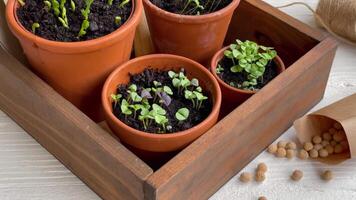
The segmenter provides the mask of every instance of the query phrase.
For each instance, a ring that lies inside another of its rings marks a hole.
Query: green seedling
[[[149,120],[152,120],[153,118],[150,114],[149,107],[148,109],[146,108],[142,108],[139,116],[139,120],[142,121],[143,125],[145,130],[147,130],[147,128],[149,125]]]
[[[31,29],[32,27],[32,31],[35,35],[36,29],[38,29],[40,26],[40,24],[36,22],[34,24],[33,22]]]
[[[129,103],[124,99],[123,99],[121,103],[120,109],[121,107],[121,111],[125,116],[126,118],[127,116],[132,114],[132,111],[131,111]]]
[[[123,8],[124,6],[130,2],[130,0],[124,0],[119,4],[119,8]]]
[[[76,5],[74,1],[72,0],[70,2],[71,10],[74,12],[76,8]]]
[[[219,74],[224,71],[224,67],[223,69],[219,63],[216,69],[216,73]]]
[[[181,94],[185,88],[186,90],[186,88],[191,85],[191,81],[185,76],[183,72],[179,72],[179,74],[174,75],[176,76],[171,76],[173,77],[172,82],[173,86],[177,88],[178,89],[178,93]]]
[[[142,101],[142,97],[137,94],[139,93],[135,92],[130,92],[130,100],[132,100],[134,102],[141,102]]]
[[[118,27],[121,23],[122,18],[120,16],[116,16],[115,19],[115,23]]]
[[[108,2],[108,5],[112,6],[111,5],[113,4],[113,0],[108,0],[107,4]]]
[[[194,109],[196,107],[196,103],[195,102],[196,96],[193,92],[189,90],[186,90],[184,91],[185,95],[184,93],[185,98],[191,101],[193,105]]]
[[[145,108],[143,105],[139,104],[135,104],[133,105],[129,105],[129,107],[133,109],[134,113],[133,111],[133,117],[136,118],[136,114],[138,110],[142,109],[146,109]]]
[[[185,5],[182,11],[181,10],[181,14],[189,14],[191,13],[200,14],[200,11],[204,10],[204,7],[201,5],[199,0],[187,0]],[[190,6],[188,5],[193,5],[193,8],[187,11],[185,10]]]
[[[55,15],[58,16],[60,15],[59,2],[56,0],[51,0],[52,8],[54,12]]]
[[[166,132],[166,125],[168,122],[168,120],[166,116],[164,115],[166,115],[166,111],[160,106],[156,104],[153,104],[152,107],[152,111],[150,111],[150,115],[153,116],[156,123],[162,126],[164,132]]]
[[[48,10],[50,10],[52,6],[51,2],[49,1],[44,1],[44,3]]]
[[[94,0],[85,0],[86,7],[84,8],[86,9],[81,9],[81,13],[84,18],[83,22],[82,23],[81,28],[78,34],[79,37],[84,36],[87,32],[86,30],[89,28],[90,24],[89,20],[90,8]]]
[[[24,4],[26,3],[22,0],[18,0],[18,3],[22,6],[26,5]]]
[[[62,11],[61,17],[58,17],[58,19],[62,24],[65,28],[69,28],[68,20],[66,14],[66,8],[64,7],[63,6]]]
[[[256,43],[251,41],[247,41],[243,42],[239,40],[236,40],[236,44],[231,44],[228,50],[224,51],[224,56],[232,60],[233,66],[231,66],[230,71],[234,73],[243,73],[247,75],[247,80],[243,84],[238,86],[244,89],[254,89],[258,82],[257,80],[264,77],[265,68],[271,60],[272,60],[277,56],[277,52],[273,48],[261,46]]]
[[[189,109],[185,108],[180,108],[176,113],[175,115],[176,119],[180,120],[178,121],[182,121],[186,120],[189,116]]]
[[[116,108],[117,104],[122,97],[122,96],[123,95],[119,94],[114,95],[116,94],[111,94],[111,99],[113,100],[114,104],[114,108]]]
[[[88,27],[89,29],[90,24],[88,20],[83,20],[80,31],[79,31],[78,35],[79,37],[84,36],[87,32],[86,31]]]
[[[202,102],[207,99],[209,98],[205,96],[200,92],[196,91],[193,92],[196,97],[196,108],[198,111],[201,107],[202,106]]]

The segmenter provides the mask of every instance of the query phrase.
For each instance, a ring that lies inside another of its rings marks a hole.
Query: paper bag
[[[341,162],[345,160],[356,156],[356,94],[352,95],[321,109],[317,111],[307,115],[299,119],[294,122],[294,127],[296,130],[299,141],[303,144],[311,141],[313,136],[321,134],[328,131],[332,126],[335,122],[339,122],[342,126],[345,132],[349,146],[349,151],[341,154],[334,154],[329,156],[325,158],[321,158],[318,160],[331,164],[336,164]]]

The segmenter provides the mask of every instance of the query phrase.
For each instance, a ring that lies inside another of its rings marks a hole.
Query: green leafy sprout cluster
[[[250,90],[255,90],[255,86],[258,84],[258,79],[262,79],[266,69],[266,67],[270,61],[274,59],[278,55],[274,48],[262,46],[254,42],[247,40],[244,42],[236,39],[236,43],[230,45],[229,49],[224,51],[224,56],[227,58],[232,60],[233,66],[231,66],[230,71],[234,73],[243,73],[247,75],[247,79],[241,84],[236,85],[233,83],[229,83],[234,87]],[[225,70],[219,64],[216,70],[216,73],[219,74]]]
[[[137,119],[142,122],[144,130],[147,130],[152,123],[158,124],[161,128],[158,133],[164,133],[173,129],[172,128],[167,117],[167,111],[163,108],[164,106],[168,107],[171,103],[174,92],[173,92],[172,88],[157,81],[153,81],[153,87],[149,88],[138,89],[137,85],[131,84],[126,91],[128,95],[125,99],[122,94],[112,94],[111,97],[114,110],[118,108],[125,117],[131,116],[135,119]],[[185,98],[192,100],[193,104],[197,108],[201,106],[201,102],[208,98],[203,95],[197,79],[190,80],[185,76],[183,72],[177,73],[170,71],[168,73],[172,79],[172,83],[174,82],[178,92],[181,93],[189,91],[187,88],[191,85],[196,87],[191,96]],[[190,112],[188,108],[184,107],[176,110],[175,117],[177,120],[182,122],[188,119]],[[152,99],[151,103],[148,101]],[[179,83],[176,81],[179,80]]]
[[[203,95],[201,86],[199,85],[199,81],[195,78],[189,80],[182,71],[178,73],[177,73],[173,71],[169,71],[168,74],[171,79],[172,79],[172,83],[175,88],[177,88],[179,94],[183,94],[186,99],[191,101],[194,108],[198,110],[201,108],[202,102],[208,99],[208,97]]]
[[[221,2],[221,0],[218,0],[216,3],[216,0],[207,0],[203,6],[200,0],[185,0],[185,4],[184,7],[180,13],[181,14],[190,15],[201,15],[199,14],[203,11],[205,11],[209,13],[217,9],[217,8]],[[188,9],[190,5],[191,7],[192,8]],[[210,3],[210,7],[209,5]]]

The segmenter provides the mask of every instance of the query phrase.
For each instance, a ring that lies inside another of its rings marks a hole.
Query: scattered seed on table
[[[342,129],[342,125],[341,124],[336,122],[336,123],[333,124],[333,127],[338,130],[341,130]]]
[[[286,146],[286,150],[287,149],[295,150],[297,146],[296,147],[296,143],[292,142],[288,142]]]
[[[266,178],[265,173],[261,171],[257,171],[255,175],[255,180],[258,182],[263,182]]]
[[[286,152],[286,156],[288,159],[292,159],[294,157],[295,153],[295,151],[291,149],[288,149]]]
[[[305,145],[303,146],[306,151],[308,151],[312,150],[314,146],[313,145],[311,142],[307,142],[303,144]]]
[[[320,144],[322,140],[322,138],[318,135],[317,135],[313,137],[312,140],[314,144]]]
[[[336,146],[335,144],[334,151],[337,155],[338,154],[343,152],[343,148],[341,144],[337,144]]]
[[[320,149],[318,152],[319,156],[323,158],[327,157],[329,154],[327,150],[325,149]]]
[[[309,156],[312,158],[318,158],[319,155],[317,150],[313,149],[309,151]]]
[[[291,179],[295,181],[297,181],[301,180],[303,176],[303,172],[299,170],[294,170],[291,176]]]
[[[272,154],[275,154],[276,153],[278,148],[276,144],[271,144],[268,148],[268,152]]]
[[[298,157],[303,160],[304,160],[309,158],[309,155],[307,151],[303,149],[301,149],[298,154]]]
[[[343,131],[339,131],[333,135],[333,139],[337,142],[339,142],[345,139],[345,133]]]
[[[260,200],[266,200],[268,199],[264,196],[261,196],[257,199]]]
[[[329,170],[327,170],[323,172],[321,176],[322,179],[326,181],[331,181],[329,180],[333,179],[333,173]]]
[[[242,173],[241,174],[239,180],[244,183],[247,183],[251,181],[252,179],[252,174],[248,172],[244,172]]]
[[[325,134],[324,132],[322,136],[324,140],[329,141],[332,139],[332,135],[328,132],[325,132]]]
[[[257,171],[263,172],[263,173],[267,172],[268,169],[266,164],[264,163],[259,163],[257,167]]]
[[[283,148],[278,148],[277,151],[276,156],[280,158],[282,158],[286,156],[286,150]]]
[[[324,147],[320,144],[315,144],[313,148],[314,149],[318,151]]]
[[[325,148],[330,156],[332,154],[334,153],[334,147],[333,146],[329,144],[330,145],[325,146]]]
[[[333,135],[334,134],[338,131],[334,128],[330,128],[329,131],[329,133]]]
[[[279,141],[277,144],[278,148],[285,148],[287,143],[286,141]]]

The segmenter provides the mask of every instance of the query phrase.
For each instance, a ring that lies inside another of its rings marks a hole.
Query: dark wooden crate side
[[[295,119],[305,113],[323,97],[330,70],[336,49],[336,43],[333,39],[328,38],[300,59],[285,72],[275,79],[267,86],[231,113],[214,127],[151,176],[149,178],[145,187],[145,199],[205,199],[210,196],[229,179],[247,164],[292,124]]]
[[[4,111],[39,142],[43,146],[51,153],[57,157],[60,161],[104,199],[144,199],[143,188],[144,180],[152,173],[152,169],[145,164],[102,129],[62,97],[15,59],[0,48],[0,108]]]

